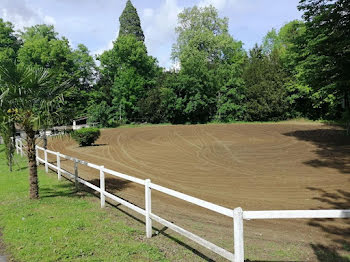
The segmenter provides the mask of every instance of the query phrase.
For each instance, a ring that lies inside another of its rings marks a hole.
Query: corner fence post
[[[39,166],[39,158],[37,145],[35,146],[36,158],[36,165]]]
[[[233,210],[234,234],[234,261],[237,262],[244,262],[244,243],[243,224],[243,212],[242,208],[238,207]]]
[[[105,193],[104,195],[105,189],[105,181],[104,166],[101,166],[100,169],[100,191],[101,189],[100,196],[101,204],[101,208],[104,208],[105,206]]]
[[[57,152],[57,170],[58,180],[61,180],[61,167],[60,154],[61,153]]]
[[[150,187],[151,181],[150,179],[146,179],[145,182],[145,212],[146,232],[146,236],[147,238],[151,238],[152,236],[152,221],[150,217],[151,209],[151,189]]]
[[[48,150],[44,149],[44,153],[45,167],[45,172],[48,173],[48,160],[47,151]]]
[[[78,190],[78,163],[77,159],[74,159],[74,177],[76,190]]]

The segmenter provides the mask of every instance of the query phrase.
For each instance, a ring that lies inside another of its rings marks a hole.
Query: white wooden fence
[[[146,233],[147,238],[152,238],[152,222],[153,220],[167,227],[225,258],[231,261],[244,262],[244,245],[243,220],[262,219],[295,219],[306,218],[310,219],[315,218],[350,218],[350,210],[291,210],[269,211],[243,211],[240,207],[233,209],[226,208],[164,187],[153,183],[148,179],[144,180],[108,169],[103,166],[96,165],[82,160],[36,146],[36,154],[37,164],[44,163],[46,173],[50,168],[57,171],[58,180],[61,180],[63,174],[74,181],[76,186],[80,183],[100,193],[101,208],[105,207],[105,198],[107,197],[131,209],[145,217]],[[152,213],[152,206],[151,195],[152,189],[210,210],[233,219],[233,224],[234,234],[233,238],[234,242],[234,254],[168,221]],[[130,181],[141,185],[145,187],[145,210],[139,207],[106,191],[105,186],[105,174],[107,173],[116,177]],[[100,174],[100,187],[94,185],[82,179],[79,175],[78,164],[84,165],[99,170]],[[74,174],[67,171],[61,168],[61,158],[73,161],[74,165]],[[16,152],[23,156],[24,152],[23,147],[23,141],[20,139],[16,139]],[[48,158],[48,154],[56,155],[56,165],[49,163]],[[41,159],[38,154],[39,150],[44,151],[44,159]]]

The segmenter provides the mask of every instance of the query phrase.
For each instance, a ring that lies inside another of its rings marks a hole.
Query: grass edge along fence
[[[343,218],[350,218],[350,210],[289,210],[267,211],[245,211],[238,207],[234,209],[229,209],[179,192],[153,183],[148,179],[144,180],[108,169],[103,166],[99,166],[82,160],[36,146],[36,157],[37,164],[44,163],[46,173],[50,168],[57,171],[58,179],[61,180],[63,174],[74,181],[76,186],[80,183],[100,193],[101,208],[105,207],[105,198],[107,197],[131,209],[145,217],[146,231],[146,238],[152,238],[152,220],[157,222],[188,238],[193,241],[227,259],[231,261],[240,262],[244,262],[244,243],[243,220],[262,219],[305,219],[322,218],[326,219]],[[233,224],[234,234],[233,238],[234,244],[234,254],[188,231],[152,213],[151,189],[152,189],[210,210],[229,217],[233,219]],[[105,188],[105,173],[145,186],[145,210],[106,191]],[[79,177],[78,168],[78,164],[84,165],[99,170],[100,174],[100,187],[95,186]],[[73,161],[74,165],[74,174],[71,173],[61,168],[61,158]],[[16,139],[16,152],[22,156],[24,155],[24,148],[22,139]],[[56,155],[57,159],[56,166],[48,162],[48,154]],[[38,154],[39,149],[44,152],[44,159],[41,159]]]

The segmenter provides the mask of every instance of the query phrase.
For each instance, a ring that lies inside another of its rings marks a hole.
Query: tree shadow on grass
[[[77,189],[74,184],[70,184],[64,183],[66,184],[60,184],[54,187],[56,188],[42,186],[40,189],[40,193],[42,198],[58,197],[85,197],[88,193],[93,194],[99,197],[99,193],[89,187],[79,183]],[[105,178],[105,190],[108,192],[122,191],[124,189],[132,182],[115,178]],[[85,180],[88,182],[100,188],[100,179],[93,179],[91,180]],[[63,175],[62,177],[69,181],[74,183],[74,181],[68,178]]]
[[[77,192],[74,185],[70,184],[63,184],[58,187],[68,190],[60,191],[55,191],[51,188],[42,188],[40,192],[44,193],[43,198],[48,197],[66,196],[71,197],[78,197],[78,198],[86,196],[89,194],[94,196],[99,199],[100,197],[100,193],[95,191],[88,187],[81,184],[79,186],[79,191]],[[165,232],[169,228],[165,227],[161,229],[153,226],[153,230],[158,233],[153,234],[153,238],[158,235],[162,235],[175,242],[190,251],[194,254],[200,257],[204,260],[208,262],[213,262],[214,260],[210,258],[201,252],[187,244],[175,237]],[[127,186],[131,181],[124,181],[119,179],[113,178],[106,178],[106,191],[113,190],[121,190]],[[128,212],[119,207],[124,206],[121,205],[106,199],[107,203],[129,217],[145,226],[145,222]],[[99,179],[87,181],[97,186],[99,186]],[[136,205],[119,196],[118,197],[134,205]],[[70,181],[70,179],[64,178]]]
[[[54,188],[50,187],[41,186],[40,189],[40,198],[45,198],[64,197],[81,198],[87,196],[89,192],[85,190],[76,190],[75,186],[72,184],[68,184],[64,183],[66,184],[60,184],[55,186]]]
[[[193,253],[201,258],[205,261],[209,262],[213,262],[215,261],[198,250],[194,248],[175,237],[165,232],[168,228],[169,227],[164,227],[160,229],[152,225],[152,229],[158,233],[154,233],[153,232],[152,237],[156,237],[160,235],[162,235],[175,242]],[[128,212],[119,207],[124,206],[120,204],[116,204],[109,201],[105,201],[107,202],[112,206],[121,212],[139,223],[145,226],[145,222]]]
[[[350,259],[345,257],[341,253],[346,253],[350,254],[350,218],[337,219],[312,219],[307,223],[311,226],[316,227],[327,233],[334,244],[329,246],[325,246],[321,244],[310,244],[310,245],[319,261],[322,262],[329,262],[333,261],[342,262],[350,262]],[[328,192],[324,189],[312,187],[308,187],[308,189],[314,191],[321,196],[314,197],[313,199],[317,200],[330,206],[330,209],[350,209],[350,193],[343,190],[338,190],[335,192]],[[340,222],[341,219],[342,225],[335,223]]]
[[[26,170],[29,168],[26,166],[22,166],[21,168],[19,165],[15,171],[21,171]]]
[[[345,130],[340,128],[335,128],[331,129],[302,130],[300,130],[286,133],[283,135],[287,136],[296,137],[298,140],[310,142],[318,148],[314,151],[319,157],[315,159],[304,162],[305,164],[316,168],[323,167],[327,167],[336,169],[345,174],[350,174],[350,136],[347,136]]]

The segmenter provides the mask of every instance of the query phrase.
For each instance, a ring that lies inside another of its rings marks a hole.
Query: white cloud
[[[109,50],[113,48],[113,41],[115,40],[110,40],[106,45],[91,52],[91,55],[95,56],[94,57],[102,54],[104,51]]]
[[[145,8],[143,11],[143,16],[149,18],[147,17],[152,17],[154,13],[154,10],[151,8]]]
[[[219,11],[223,10],[227,8],[231,8],[235,5],[234,4],[238,3],[238,0],[201,0],[198,4],[198,6],[202,7],[211,5],[218,9]]]
[[[178,14],[182,11],[182,8],[178,5],[177,0],[166,0],[157,8],[153,9],[149,8],[145,8],[142,13],[141,20],[145,35],[145,41],[148,48],[150,54],[157,57],[159,61],[161,66],[170,67],[171,65],[170,55],[172,43],[175,41],[175,35],[174,30],[176,26]]]
[[[34,25],[43,23],[55,25],[56,23],[55,19],[51,16],[45,15],[43,13],[40,9],[35,9],[29,5],[27,1],[23,0],[1,0],[0,15],[5,21],[9,21],[13,23],[16,29],[22,30],[25,27],[29,27]]]
[[[91,52],[90,52],[93,57],[95,57],[102,54],[104,51],[109,50],[113,48],[113,42],[117,39],[119,32],[119,25],[117,28],[117,32],[114,38],[107,43],[101,47],[96,49]]]

